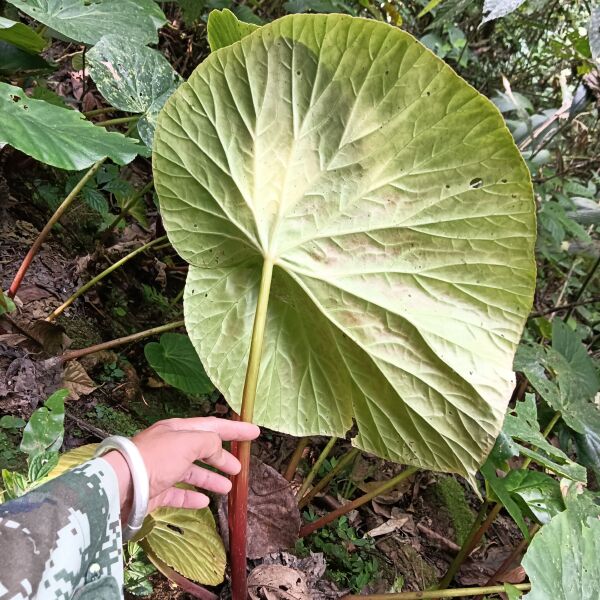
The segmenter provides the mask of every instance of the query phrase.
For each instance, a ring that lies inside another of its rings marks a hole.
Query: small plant
[[[308,555],[309,551],[322,552],[327,562],[326,576],[336,583],[340,589],[349,589],[357,593],[374,580],[381,570],[379,561],[376,556],[374,540],[370,538],[362,538],[358,536],[355,529],[349,525],[347,517],[344,516],[297,543],[295,551],[300,556]],[[308,522],[315,521],[316,515],[309,509],[304,513],[304,517]]]

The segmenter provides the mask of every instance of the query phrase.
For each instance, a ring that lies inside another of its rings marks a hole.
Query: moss
[[[64,328],[66,335],[73,341],[72,348],[85,348],[103,341],[98,329],[97,324],[92,320],[76,314],[70,314],[68,317],[63,314],[57,319],[57,323]]]
[[[451,524],[454,530],[456,544],[462,545],[468,535],[475,518],[474,514],[467,502],[464,489],[458,481],[452,476],[447,476],[440,479],[435,486],[435,494],[442,507],[447,511]]]
[[[0,430],[0,469],[7,469],[11,471],[22,471],[26,469],[26,464],[25,455],[19,451],[19,435],[13,434]]]
[[[409,544],[403,544],[400,549],[401,553],[398,555],[399,563],[395,565],[397,569],[398,574],[402,575],[406,581],[412,580],[418,589],[428,589],[438,584],[439,580],[435,569],[432,565],[425,561],[421,555]]]
[[[92,421],[95,425],[111,434],[118,434],[128,436],[132,436],[143,428],[141,424],[134,418],[130,415],[124,412],[103,404],[97,404],[94,408],[94,410],[87,413],[86,417]]]

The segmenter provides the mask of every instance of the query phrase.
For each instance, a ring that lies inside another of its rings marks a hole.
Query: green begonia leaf
[[[223,543],[216,529],[214,518],[208,508],[196,510],[169,508],[161,508],[150,514],[143,527],[152,527],[144,539],[158,558],[187,578],[208,585],[218,585],[223,581],[226,563],[226,557]]]
[[[160,52],[115,35],[106,35],[87,53],[86,57],[92,78],[101,94],[114,107],[127,112],[142,113],[142,125],[138,125],[138,129],[144,142],[151,148],[156,116],[167,100],[181,82],[180,77]]]
[[[206,374],[195,349],[187,335],[172,333],[166,333],[161,336],[159,343],[155,342],[148,343],[144,349],[145,355],[151,367],[169,384],[187,393],[195,395],[207,394],[213,391],[214,387]]]
[[[211,51],[215,51],[219,49],[230,45],[238,41],[258,28],[258,25],[241,21],[228,8],[221,11],[214,9],[209,15],[207,26],[207,35]]]
[[[578,336],[568,325],[558,319],[554,319],[552,326],[552,348],[547,348],[537,344],[520,346],[515,359],[515,369],[522,371],[541,397],[555,410],[561,412],[561,416],[569,427],[582,434],[589,428],[600,430],[600,409],[590,401],[600,389],[600,380],[594,363]]]
[[[153,157],[155,180],[165,226],[175,248],[190,264],[184,299],[186,327],[210,378],[239,412],[262,268],[274,264],[254,418],[257,424],[298,436],[317,434],[341,437],[357,422],[356,446],[387,459],[433,469],[473,474],[495,442],[514,383],[512,360],[532,298],[535,276],[533,257],[535,222],[529,174],[497,109],[411,36],[386,24],[340,15],[291,15],[260,28],[238,42],[212,53],[169,100],[158,118]]]
[[[22,23],[13,21],[0,16],[0,40],[10,43],[23,50],[32,53],[37,53],[42,51],[45,47],[47,43],[45,39],[29,27]]]
[[[569,459],[563,451],[549,443],[540,432],[537,417],[537,410],[534,394],[526,394],[525,400],[517,402],[514,411],[507,413],[504,424],[503,432],[514,440],[530,445],[531,448],[516,443],[517,449],[521,455],[526,456],[546,468],[561,476],[578,481],[587,482],[587,474],[585,468]]]
[[[567,499],[567,509],[556,516],[536,534],[523,559],[522,564],[530,579],[532,586],[531,592],[524,597],[527,600],[597,600],[600,577],[600,528],[599,507],[591,502],[586,496]]]
[[[552,517],[564,510],[564,503],[561,495],[559,482],[554,478],[542,472],[524,469],[516,469],[510,471],[502,480],[503,484],[512,497],[521,501],[522,505],[526,507],[531,516],[541,523],[548,523]]]
[[[64,401],[69,393],[65,388],[53,393],[46,401],[43,406],[35,411],[31,416],[24,430],[20,447],[21,451],[29,455],[30,459],[39,454],[49,451],[58,451],[62,444],[64,432]]]
[[[481,468],[481,472],[484,476],[487,483],[496,497],[507,510],[525,537],[529,539],[529,532],[520,507],[512,497],[510,490],[506,486],[503,478],[498,477],[492,464],[488,460]]]
[[[99,159],[107,156],[120,165],[127,164],[146,147],[116,132],[108,132],[102,128],[95,126],[76,111],[58,107],[41,100],[36,100],[28,97],[21,88],[0,82],[0,143],[4,142],[42,162],[60,168],[72,170],[81,170],[87,168]]]
[[[7,0],[12,4],[26,14],[70,39],[88,44],[95,44],[106,34],[114,34],[142,45],[158,42],[157,30],[166,22],[166,18],[157,3],[151,0]]]

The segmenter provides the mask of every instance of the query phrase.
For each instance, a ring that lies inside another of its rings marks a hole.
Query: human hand
[[[132,438],[142,456],[148,473],[150,492],[149,512],[161,506],[198,509],[208,506],[209,498],[201,492],[173,487],[175,483],[184,482],[202,489],[226,495],[231,489],[231,481],[222,475],[196,465],[193,461],[200,461],[230,475],[236,475],[241,469],[239,461],[230,453],[222,448],[222,441],[246,441],[255,439],[261,432],[256,425],[211,417],[171,419],[158,422]],[[101,457],[113,467],[119,481],[122,520],[126,521],[131,505],[133,494],[132,478],[126,461],[118,451],[112,451]]]

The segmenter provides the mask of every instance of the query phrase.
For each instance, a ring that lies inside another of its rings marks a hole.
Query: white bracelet
[[[121,436],[111,436],[102,441],[95,452],[95,457],[99,457],[111,450],[115,450],[119,452],[127,462],[132,479],[134,491],[133,504],[127,524],[123,531],[123,540],[126,541],[134,537],[141,528],[147,513],[149,501],[149,479],[145,465],[142,456],[135,444],[128,438]]]

